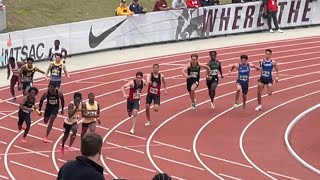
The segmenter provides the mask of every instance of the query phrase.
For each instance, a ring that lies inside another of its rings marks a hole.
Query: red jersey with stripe
[[[160,96],[161,80],[161,74],[158,74],[158,77],[155,77],[153,73],[151,73],[151,79],[150,83],[148,87],[148,93],[149,95],[153,95]]]
[[[143,82],[142,80],[140,84],[137,84],[136,80],[133,80],[134,84],[134,86],[132,87],[130,87],[129,95],[128,100],[140,100],[141,94],[143,87]]]
[[[267,3],[267,10],[273,12],[277,11],[278,7],[277,2],[277,0],[268,0]]]

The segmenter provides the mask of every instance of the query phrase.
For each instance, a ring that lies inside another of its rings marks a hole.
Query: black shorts
[[[28,89],[33,86],[33,82],[22,82],[22,89],[24,90]]]
[[[50,106],[47,106],[45,110],[44,115],[45,119],[47,117],[53,116],[57,116],[58,112],[59,112],[59,107],[52,106],[54,107]]]
[[[139,110],[140,106],[140,100],[127,100],[127,110],[128,112],[132,112],[134,109]]]
[[[152,102],[157,105],[160,105],[160,96],[154,95],[152,94],[148,94],[146,97],[146,104],[151,104]]]
[[[24,122],[32,124],[31,123],[31,118],[30,113],[27,113],[20,109],[18,113],[18,119],[19,117],[18,124],[20,127],[23,123]]]
[[[64,132],[65,134],[69,134],[71,130],[74,125],[78,125],[76,124],[78,123],[68,124],[64,122],[63,126],[65,130]]]
[[[96,123],[94,120],[93,122],[87,123],[82,123],[82,127],[88,128],[90,124],[95,123]]]
[[[61,81],[50,81],[49,84],[55,84],[56,88],[59,89],[61,85]]]
[[[265,85],[272,84],[273,84],[273,79],[265,79],[261,78],[257,81]]]
[[[196,84],[196,87],[200,86],[199,85],[199,80],[197,79],[187,79],[187,91],[190,92],[191,90],[192,85],[195,84]]]
[[[207,84],[208,89],[211,89],[212,84],[215,83],[218,85],[219,83],[219,78],[217,77],[211,77],[211,79],[206,81],[206,86]]]
[[[241,86],[242,93],[244,94],[248,94],[249,86],[249,84],[247,83],[241,83],[238,81],[235,83]]]

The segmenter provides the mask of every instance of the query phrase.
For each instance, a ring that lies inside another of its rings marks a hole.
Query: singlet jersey
[[[29,97],[29,96],[26,97],[27,99],[23,105],[24,106],[28,108],[32,108],[35,104],[35,99],[30,100]],[[22,109],[19,109],[28,114],[30,114],[30,112]]]
[[[249,82],[250,66],[248,63],[245,65],[243,65],[239,64],[238,71],[238,82],[243,83],[247,83]]]
[[[152,74],[154,73],[151,73],[151,81],[149,85],[148,86],[148,94],[153,95],[160,96],[161,80],[161,74],[158,74],[158,77],[156,77]]]
[[[51,73],[50,80],[53,81],[61,81],[61,77],[62,71],[63,62],[62,61],[59,63],[53,62],[51,66],[50,73]]]
[[[267,62],[264,58],[263,61],[261,63],[261,78],[264,79],[272,79],[273,62],[272,60],[268,61]]]
[[[135,79],[134,81],[133,79],[134,83],[134,86],[132,87],[130,87],[129,95],[128,100],[140,100],[141,94],[143,87],[143,83],[141,80],[141,84],[137,84]]]
[[[48,91],[47,96],[47,106],[54,107],[59,107],[59,101],[60,103],[59,98],[60,98],[59,95],[58,90],[54,90],[56,91],[52,94]]]
[[[211,71],[210,73],[211,77],[219,78],[218,77],[219,70],[221,65],[219,61],[217,60],[213,61],[211,60],[206,64],[210,67]]]
[[[190,79],[196,80],[199,81],[200,79],[200,71],[201,67],[200,67],[198,62],[196,65],[197,66],[192,66],[192,63],[190,63],[190,67],[188,69],[188,76],[192,77]]]
[[[67,117],[64,121],[65,123],[71,125],[78,122],[80,119],[82,115],[82,102],[80,102],[79,106],[76,112],[71,118]],[[73,105],[74,110],[76,107],[77,106],[73,103],[74,107]]]
[[[93,105],[92,105],[88,102],[85,103],[86,109],[86,110],[85,114],[90,115],[97,115],[98,111],[98,104],[95,100]],[[97,121],[96,120],[96,118],[90,117],[83,117],[83,123],[88,123]]]
[[[53,46],[51,50],[51,58],[52,58],[57,54],[62,54],[62,48],[60,45],[57,51],[55,48],[55,46]]]
[[[8,63],[9,67],[10,70],[14,76],[19,76],[19,69],[17,61],[13,61],[15,62],[15,66],[13,69],[10,63],[9,65]]]
[[[22,82],[32,82],[33,80],[34,75],[35,71],[35,67],[36,66],[32,65],[32,68],[28,68],[27,64],[25,67],[25,68],[22,73],[23,77],[22,78]]]

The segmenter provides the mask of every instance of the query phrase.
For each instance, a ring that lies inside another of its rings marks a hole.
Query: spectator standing
[[[49,56],[48,54],[50,61],[54,61],[55,60],[55,56],[58,54],[62,54],[63,56],[62,55],[63,61],[64,64],[65,62],[65,60],[67,56],[67,51],[66,49],[61,47],[60,45],[60,41],[59,40],[55,40],[54,42],[54,46],[53,47],[49,49]]]
[[[207,6],[220,5],[220,1],[218,0],[200,0],[201,6],[204,7],[202,6]]]
[[[135,14],[131,11],[130,10],[126,3],[126,0],[121,0],[120,3],[120,4],[116,11],[116,15],[119,16],[125,16],[131,15]]]
[[[76,160],[70,161],[64,164],[60,169],[58,175],[57,180],[105,180],[104,176],[103,175],[103,167],[100,166],[97,162],[99,161],[101,154],[101,150],[103,142],[102,137],[94,132],[90,132],[83,136],[82,140],[81,141],[81,152],[82,156],[78,156],[77,155]]]
[[[187,8],[197,8],[201,7],[201,4],[199,0],[186,0]]]
[[[172,9],[186,9],[187,7],[186,2],[185,4],[184,0],[173,0],[172,3]]]
[[[277,18],[278,4],[277,0],[263,0],[264,9],[264,13],[267,17],[268,24],[269,30],[272,34],[274,32],[272,28],[271,22],[271,18],[273,20],[275,27],[278,31],[278,32],[282,33],[284,32],[280,29]]]
[[[168,7],[168,4],[166,0],[157,0],[154,7],[153,11],[164,11],[169,10],[172,8]]]
[[[143,14],[147,12],[147,9],[143,8],[143,7],[139,2],[139,0],[132,0],[132,2],[129,7],[130,11],[134,12],[134,14]]]

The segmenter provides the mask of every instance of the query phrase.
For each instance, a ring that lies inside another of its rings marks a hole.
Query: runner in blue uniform
[[[237,90],[235,96],[235,103],[233,107],[233,108],[237,108],[238,106],[238,102],[240,94],[240,91],[242,91],[243,103],[243,109],[245,109],[246,105],[247,96],[249,87],[249,83],[250,71],[251,68],[256,68],[254,69],[259,70],[261,69],[253,64],[247,62],[248,60],[248,56],[246,55],[240,55],[241,63],[234,64],[228,74],[229,75],[235,69],[239,70],[238,71],[238,77],[236,83]]]
[[[51,63],[50,64],[47,70],[46,75],[46,79],[50,71],[50,83],[48,84],[55,84],[58,90],[59,89],[61,85],[62,73],[62,69],[68,78],[70,78],[70,77],[66,68],[66,65],[61,61],[62,57],[62,54],[55,54],[55,61]]]
[[[271,59],[272,55],[272,51],[271,49],[267,49],[265,52],[265,59],[264,59],[258,63],[260,63],[261,71],[261,75],[259,80],[257,81],[259,82],[258,87],[257,97],[258,101],[258,105],[255,110],[257,111],[261,111],[262,110],[261,99],[261,95],[265,85],[267,85],[267,91],[268,95],[272,95],[273,81],[272,73],[273,69],[273,67],[276,71],[276,75],[275,82],[278,82],[279,76],[279,72],[276,61],[275,61]]]
[[[191,54],[191,62],[185,65],[186,66],[182,69],[182,73],[187,79],[187,89],[189,93],[192,104],[191,103],[191,108],[194,109],[196,108],[195,97],[195,89],[199,86],[200,76],[200,72],[201,68],[203,68],[207,70],[207,78],[211,77],[210,76],[210,69],[208,65],[202,64],[198,62],[198,55],[196,54]]]

